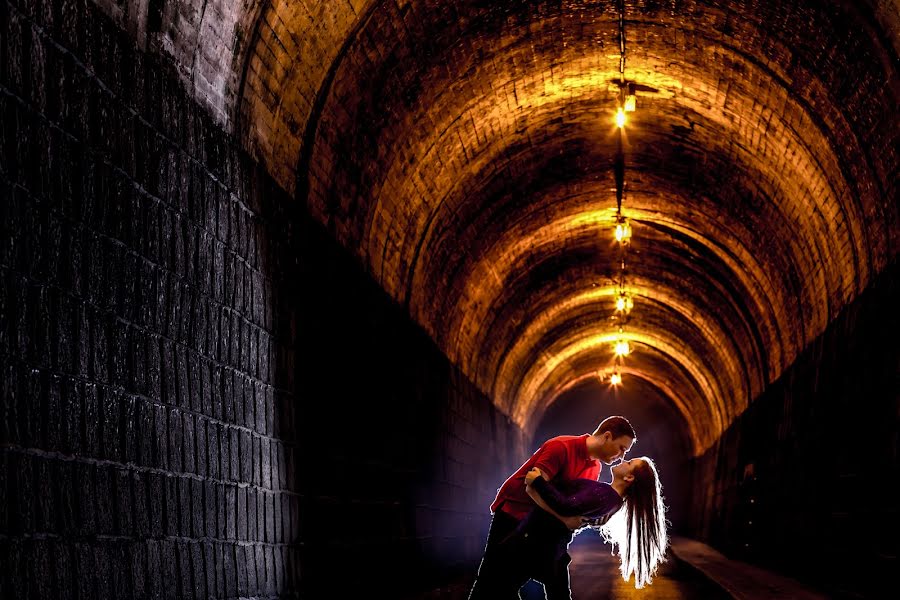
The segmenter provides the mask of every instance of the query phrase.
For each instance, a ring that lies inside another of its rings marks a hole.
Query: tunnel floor
[[[569,570],[573,600],[614,600],[640,598],[659,600],[680,600],[684,599],[725,600],[733,597],[693,568],[669,553],[666,562],[660,568],[651,586],[640,590],[634,588],[633,583],[624,581],[618,571],[619,559],[610,553],[610,547],[602,542],[599,536],[585,533],[576,537],[569,548],[573,560]],[[543,588],[533,581],[522,588],[521,596],[523,600],[544,600]]]

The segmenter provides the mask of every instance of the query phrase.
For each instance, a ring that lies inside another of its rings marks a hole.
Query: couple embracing
[[[588,527],[596,529],[619,550],[622,576],[627,580],[634,574],[637,589],[648,584],[665,554],[667,543],[665,508],[655,464],[647,457],[624,459],[636,439],[633,427],[623,416],[611,416],[601,422],[593,433],[579,436],[559,436],[546,441],[500,488],[491,508],[493,515],[483,558],[468,600],[495,600],[518,599],[518,589],[530,579],[543,583],[547,600],[570,600],[568,545],[576,531]],[[602,464],[611,465],[612,480],[609,484],[598,481]]]

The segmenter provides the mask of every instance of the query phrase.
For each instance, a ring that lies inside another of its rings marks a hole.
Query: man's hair
[[[594,435],[600,435],[608,431],[612,433],[612,438],[617,438],[623,436],[627,436],[636,440],[636,435],[632,426],[628,420],[621,416],[610,416],[602,421],[594,432]]]

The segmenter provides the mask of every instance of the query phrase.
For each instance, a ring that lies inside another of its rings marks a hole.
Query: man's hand
[[[562,517],[562,521],[567,528],[573,531],[583,526],[583,521],[581,516],[574,516],[570,517]]]
[[[526,485],[530,485],[537,477],[542,477],[546,478],[541,470],[535,467],[534,467],[526,473],[525,480]]]

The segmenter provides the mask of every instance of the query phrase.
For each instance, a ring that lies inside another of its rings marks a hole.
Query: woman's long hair
[[[665,516],[665,507],[661,486],[655,465],[649,457],[640,457],[642,463],[633,470],[634,479],[626,491],[624,506],[613,515],[599,530],[604,539],[618,549],[621,560],[620,571],[625,581],[629,580],[633,573],[635,579],[635,587],[639,589],[650,583],[658,567],[665,559],[665,555],[668,544],[667,523]]]

